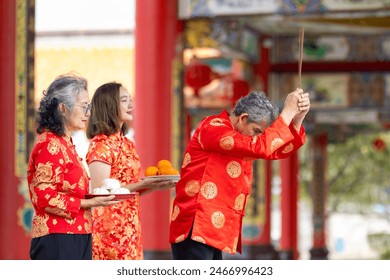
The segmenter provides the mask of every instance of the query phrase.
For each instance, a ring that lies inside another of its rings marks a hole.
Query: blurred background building
[[[226,256],[235,259],[367,259],[390,258],[390,180],[387,174],[390,169],[390,0],[311,0],[305,1],[283,0],[83,0],[15,0],[0,2],[0,98],[2,135],[0,149],[0,259],[28,259],[30,222],[33,212],[29,199],[25,172],[30,149],[35,138],[34,114],[44,90],[56,76],[73,70],[88,79],[90,96],[101,83],[117,81],[125,85],[135,100],[134,138],[144,166],[152,165],[160,159],[169,158],[176,166],[180,166],[182,153],[194,127],[203,116],[231,108],[236,100],[251,90],[263,90],[281,109],[285,95],[298,86],[299,29],[304,28],[302,88],[311,93],[312,109],[305,122],[309,142],[297,154],[288,159],[275,162],[256,160],[252,196],[246,212],[243,229],[244,255]],[[152,194],[142,200],[141,209],[146,259],[170,259],[168,232],[170,204],[174,192],[161,194]],[[81,131],[74,136],[79,153],[84,156],[88,142]]]

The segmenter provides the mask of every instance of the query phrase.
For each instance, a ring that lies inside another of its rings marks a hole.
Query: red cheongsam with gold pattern
[[[181,169],[181,178],[176,186],[176,195],[173,202],[170,227],[170,243],[179,243],[186,238],[193,226],[191,238],[196,241],[209,245],[230,254],[241,253],[241,238],[242,222],[247,201],[251,191],[252,171],[252,159],[279,159],[288,157],[305,143],[305,133],[303,127],[298,132],[291,123],[288,127],[280,116],[277,120],[261,134],[256,136],[246,136],[234,130],[226,110],[218,115],[208,117],[200,122],[185,152]]]
[[[108,260],[106,259],[127,260],[138,260],[143,259],[143,251],[141,241],[141,226],[139,220],[139,194],[137,193],[131,198],[111,206],[105,207],[97,207],[92,209],[93,221],[93,259]],[[138,182],[140,178],[141,167],[139,157],[137,153],[133,142],[119,132],[110,136],[102,135],[97,135],[91,140],[86,158],[88,164],[94,161],[100,161],[110,165],[111,169],[110,177],[119,180],[122,185]]]
[[[61,137],[51,132],[44,132],[38,135],[29,160],[27,175],[30,196],[35,212],[32,223],[31,237],[35,238],[54,233],[75,234],[90,234],[92,223],[90,210],[80,209],[81,201],[88,192],[89,182],[89,178],[87,173],[75,150],[74,146],[70,139],[66,137]]]

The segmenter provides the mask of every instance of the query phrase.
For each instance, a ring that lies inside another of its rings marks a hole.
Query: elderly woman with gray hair
[[[92,259],[91,214],[91,207],[112,205],[119,202],[114,200],[114,195],[88,199],[84,198],[89,189],[89,177],[74,147],[71,136],[72,132],[85,128],[90,114],[90,102],[87,87],[87,81],[82,77],[72,74],[67,74],[58,77],[51,83],[40,102],[37,118],[37,138],[29,159],[27,175],[30,196],[35,212],[32,224],[30,252],[30,259],[51,260],[75,260]]]

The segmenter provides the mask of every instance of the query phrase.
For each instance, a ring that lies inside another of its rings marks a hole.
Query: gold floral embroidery
[[[185,240],[185,235],[183,234],[181,235],[175,239],[175,243],[179,243]]]
[[[40,163],[39,162],[36,170],[35,175],[35,176],[39,182],[46,182],[50,181],[53,175],[52,168],[53,164],[49,162],[45,163],[47,164]]]
[[[188,153],[186,153],[183,159],[182,168],[186,167],[191,161],[191,155]]]
[[[86,188],[85,179],[86,176],[87,178],[87,174],[85,172],[85,177],[80,177],[80,180],[78,182],[78,186],[83,190],[87,189]],[[73,188],[73,186],[76,187],[77,185],[76,183],[75,185],[71,185]],[[82,163],[79,164],[82,166]],[[84,173],[84,170],[83,171]]]
[[[49,183],[40,183],[35,186],[35,188],[36,186],[38,190],[43,191],[47,191],[45,190],[50,189],[54,190],[55,188],[55,186],[53,184]]]
[[[225,247],[222,251],[226,253],[230,253],[231,255],[232,251],[229,247]]]
[[[233,149],[234,147],[234,138],[231,136],[228,136],[221,138],[219,142],[220,147],[223,149],[228,151]]]
[[[241,175],[242,171],[241,166],[237,161],[232,161],[227,164],[226,169],[227,174],[232,178],[237,178]]]
[[[65,146],[61,146],[61,148],[64,158],[65,164],[68,163],[72,162],[72,160],[71,160],[67,151],[67,148]]]
[[[73,147],[67,139],[61,138],[50,132],[45,132],[39,135],[35,146],[31,154],[32,159],[29,163],[28,171],[29,189],[31,193],[31,201],[36,208],[36,212],[33,219],[31,233],[31,237],[40,237],[54,232],[71,233],[90,233],[92,219],[86,220],[83,216],[90,214],[90,210],[79,209],[79,213],[73,212],[74,217],[69,210],[77,206],[76,201],[82,197],[83,191],[88,180],[87,174],[79,172],[80,163]],[[71,189],[77,190],[70,192]]]
[[[236,253],[238,242],[238,237],[235,237],[234,240],[232,253]]]
[[[225,220],[225,218],[224,214],[220,211],[215,211],[211,216],[211,221],[214,227],[218,229],[220,229],[224,226]]]
[[[47,225],[47,221],[49,220],[49,215],[39,216],[38,215],[34,217],[32,229],[32,236],[41,236],[45,235],[49,233],[49,229]]]
[[[193,240],[198,242],[201,243],[206,244],[206,241],[204,240],[205,239],[199,236],[195,236],[191,238],[193,239]]]
[[[244,157],[243,160],[246,161],[252,161],[257,159],[250,157],[249,157]]]
[[[290,143],[283,149],[282,153],[286,154],[291,152],[292,150],[293,152],[294,146],[292,143]]]
[[[201,140],[201,132],[199,132],[198,136],[197,140],[198,138],[198,143],[199,143],[202,149],[204,149],[204,146]]]
[[[243,209],[245,199],[245,195],[242,193],[240,194],[236,197],[234,205],[234,209],[238,211]]]
[[[48,144],[47,148],[48,152],[52,155],[55,155],[59,153],[60,149],[60,145],[59,141],[55,139],[51,139],[49,143]]]
[[[218,192],[218,190],[216,184],[212,182],[205,182],[202,186],[200,191],[201,191],[202,196],[206,198],[207,199],[212,199],[216,197]]]
[[[141,228],[138,217],[139,213],[139,196],[135,196],[127,200],[109,207],[97,207],[92,210],[93,216],[93,238],[94,242],[93,247],[93,259],[111,259],[113,255],[117,259],[143,259],[143,251],[140,236],[141,232]]]
[[[65,200],[62,195],[57,195],[56,197],[51,199],[48,203],[49,205],[59,207],[57,208],[65,209],[66,205],[65,204]]]
[[[92,228],[91,225],[92,227],[92,216],[91,211],[85,211],[84,214],[84,218],[86,222],[84,224],[84,228],[87,232],[91,232]]]
[[[252,145],[256,144],[257,140],[258,140],[258,136],[256,135],[252,137],[251,145],[252,143]]]
[[[211,126],[223,126],[225,125],[222,119],[220,118],[215,118],[211,120],[210,123]]]
[[[185,186],[185,193],[189,196],[191,197],[196,195],[199,192],[200,186],[199,182],[195,180],[190,180],[192,181],[187,182]]]
[[[173,209],[171,217],[171,221],[174,221],[177,217],[179,215],[180,211],[179,207],[176,205],[175,205]]]
[[[69,190],[73,190],[77,187],[77,183],[76,183],[72,185],[67,181],[64,181],[63,185],[64,191],[68,192]],[[83,183],[83,180],[79,180],[82,181]]]
[[[272,140],[271,145],[271,152],[273,152],[278,149],[278,148],[284,144],[284,141],[280,138],[276,138]]]
[[[46,142],[47,138],[47,133],[41,133],[43,134],[39,134],[36,141],[36,144],[40,144],[41,143]]]

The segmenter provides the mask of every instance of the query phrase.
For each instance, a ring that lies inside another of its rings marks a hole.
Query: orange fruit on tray
[[[146,168],[145,172],[145,176],[154,176],[158,175],[158,171],[159,171],[157,167],[155,166],[150,166]]]
[[[179,174],[177,169],[172,168],[174,167],[168,166],[161,166],[163,167],[159,168],[158,174],[161,175],[175,175]]]
[[[172,165],[170,161],[168,160],[164,160],[166,159],[158,161],[157,166],[158,169],[170,167],[172,167]]]
[[[156,166],[150,166],[146,168],[145,172],[145,176],[167,175],[179,175],[179,171],[175,168],[171,165],[173,164],[168,160],[164,159],[159,161],[158,162]]]

